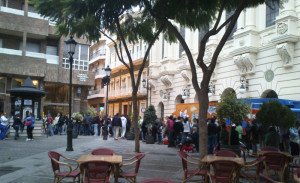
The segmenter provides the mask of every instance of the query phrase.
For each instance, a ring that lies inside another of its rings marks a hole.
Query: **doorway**
[[[123,113],[124,115],[128,115],[128,105],[123,105]]]

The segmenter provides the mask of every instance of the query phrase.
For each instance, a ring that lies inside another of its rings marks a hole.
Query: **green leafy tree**
[[[279,0],[142,0],[144,8],[144,14],[152,16],[155,20],[161,24],[165,24],[167,28],[164,35],[166,40],[173,41],[178,40],[184,50],[191,69],[192,77],[192,84],[198,97],[199,105],[199,154],[200,158],[204,157],[207,153],[207,146],[208,138],[206,125],[207,111],[209,102],[208,93],[208,86],[216,65],[219,55],[222,50],[234,27],[241,12],[247,8],[251,7],[255,7],[263,3],[270,4],[270,2],[279,2]],[[200,48],[199,46],[198,55],[195,57],[189,47],[184,38],[179,32],[178,25],[194,30],[203,31],[205,26],[209,28],[199,42]],[[209,64],[204,62],[204,57],[206,49],[206,44],[211,37],[217,35],[225,28],[225,33],[221,37],[220,41],[214,50]],[[225,21],[221,21],[221,17],[226,12],[234,12]],[[201,81],[198,80],[196,65],[200,67],[202,72]]]
[[[68,0],[33,0],[29,2],[34,5],[37,11],[42,15],[51,18],[49,19],[56,22],[58,34],[65,36],[70,35],[74,35],[77,37],[85,36],[91,41],[98,41],[101,36],[106,36],[113,43],[118,60],[125,66],[129,73],[131,78],[132,93],[133,113],[132,121],[134,126],[135,136],[135,151],[140,153],[138,122],[138,102],[137,95],[142,73],[148,61],[148,56],[151,48],[161,32],[165,29],[165,24],[161,24],[145,14],[136,13],[132,11],[132,7],[142,6],[142,2],[139,0],[113,0],[109,1],[101,0],[82,0],[78,1]],[[139,68],[133,63],[132,56],[128,48],[128,44],[133,44],[141,39],[147,43],[148,47],[145,52],[142,62]],[[137,76],[135,76],[135,70],[139,70]],[[124,61],[127,56],[128,62]]]
[[[271,100],[267,103],[263,103],[261,106],[259,111],[257,112],[256,117],[257,121],[263,125],[264,129],[266,129],[271,126],[274,127],[279,127],[283,129],[287,129],[291,127],[295,126],[296,121],[297,119],[295,115],[288,106],[284,106],[279,102],[276,100]]]
[[[152,105],[150,105],[146,110],[144,114],[143,124],[144,122],[148,124],[150,123],[153,124],[156,119],[157,119],[155,107]]]
[[[225,121],[226,118],[231,120],[231,121],[236,123],[239,122],[240,122],[248,118],[248,116],[247,116],[250,112],[250,105],[244,101],[238,100],[237,101],[235,93],[229,91],[227,95],[223,95],[222,94],[220,103],[217,104],[216,109],[217,117],[223,121]],[[230,143],[231,129],[229,132],[228,144],[230,145]]]

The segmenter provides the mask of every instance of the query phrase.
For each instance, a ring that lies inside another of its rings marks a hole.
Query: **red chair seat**
[[[211,176],[212,181],[217,182],[222,182],[222,183],[226,182],[231,183],[232,181],[232,179],[231,178],[227,178],[223,177],[225,178],[218,177],[216,178],[215,176]]]
[[[190,169],[192,170],[188,170],[187,173],[189,175],[195,175],[193,174],[199,175],[203,175],[203,177],[206,173],[206,171],[204,170],[200,170],[200,171],[196,169]]]
[[[66,176],[68,177],[77,177],[80,173],[80,171],[73,171],[68,175]],[[61,177],[64,176],[70,172],[58,172],[56,175]]]
[[[109,177],[107,177],[105,182],[103,181],[94,181],[90,180],[90,182],[86,176],[85,181],[87,183],[109,183]]]
[[[129,178],[135,177],[135,173],[131,172],[120,172],[120,175],[124,177]]]

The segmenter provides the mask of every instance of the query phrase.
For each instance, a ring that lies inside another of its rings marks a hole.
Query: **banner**
[[[176,117],[180,116],[184,118],[189,117],[191,120],[195,118],[198,119],[199,113],[199,103],[181,103],[183,104],[178,104],[176,105],[176,109],[172,114],[172,115],[176,115]],[[216,115],[216,102],[209,102],[209,106],[207,112],[207,118],[211,118],[211,117]]]

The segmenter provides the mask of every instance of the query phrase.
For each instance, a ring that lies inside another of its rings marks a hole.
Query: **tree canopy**
[[[148,123],[146,124],[151,123],[155,123],[153,122],[157,119],[156,112],[156,111],[153,105],[150,105],[146,110],[144,114],[144,117],[143,122]]]
[[[285,129],[295,126],[296,120],[297,119],[295,115],[288,106],[284,106],[279,102],[276,100],[271,100],[267,103],[263,103],[260,108],[256,115],[257,122],[262,124],[265,129],[271,126],[274,127],[279,127]]]

